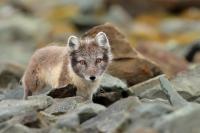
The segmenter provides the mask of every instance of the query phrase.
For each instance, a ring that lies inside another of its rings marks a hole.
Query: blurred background
[[[172,74],[177,73],[188,68],[191,63],[196,63],[200,62],[200,54],[197,53],[200,49],[200,0],[41,0],[0,0],[0,62],[4,61],[8,62],[17,63],[25,66],[35,50],[49,44],[49,43],[56,42],[65,45],[67,40],[67,37],[72,34],[76,35],[80,35],[89,29],[97,25],[107,22],[111,23],[118,27],[127,37],[133,48],[135,48],[147,57],[151,59],[163,67]]]

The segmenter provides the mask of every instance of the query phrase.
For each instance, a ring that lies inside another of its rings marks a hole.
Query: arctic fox
[[[24,88],[24,99],[27,99],[28,96],[32,95],[33,92],[40,90],[46,85],[50,85],[52,88],[56,88],[63,87],[69,84],[72,84],[78,88],[76,94],[83,97],[87,99],[92,98],[92,94],[98,89],[102,75],[105,71],[110,63],[112,59],[112,55],[110,46],[108,38],[104,32],[98,32],[94,38],[89,37],[79,38],[75,36],[70,36],[68,39],[67,46],[63,47],[59,46],[51,46],[42,48],[36,51],[33,55],[23,76],[22,80],[22,84]]]

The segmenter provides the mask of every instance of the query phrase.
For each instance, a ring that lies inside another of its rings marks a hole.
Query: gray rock
[[[77,105],[78,107],[80,103],[84,102],[84,99],[82,97],[76,96],[77,97],[72,97],[61,99],[54,99],[53,105],[48,108],[43,112],[45,112],[49,114],[57,115],[66,113],[71,111],[77,108]]]
[[[79,29],[77,30],[84,32],[89,29],[97,25],[100,25],[102,22],[103,24],[103,22],[101,18],[91,14],[80,14],[76,16],[75,16],[71,19],[72,23]]]
[[[20,124],[16,124],[12,125],[10,124],[6,124],[4,128],[3,129],[2,128],[0,132],[3,133],[37,133],[28,128]]]
[[[35,97],[30,97],[30,100],[5,100],[0,102],[0,122],[2,122],[11,118],[14,116],[26,113],[31,112],[35,110],[41,110],[46,108],[50,105],[52,104],[52,99],[50,97],[44,96],[37,96]]]
[[[188,102],[184,99],[177,93],[175,89],[167,79],[163,77],[160,77],[160,84],[162,89],[168,98],[169,102],[175,107],[179,108],[180,107],[186,106],[186,105],[190,103]]]
[[[154,99],[150,99],[144,98],[139,100],[143,103],[154,103],[163,104],[170,105],[169,101],[164,99],[158,98]]]
[[[76,129],[80,126],[80,122],[79,117],[76,113],[71,113],[60,117],[57,121],[56,124],[56,128],[61,129],[66,128],[74,130],[78,130]]]
[[[41,39],[42,36],[46,35],[49,30],[49,25],[47,22],[43,21],[42,20],[35,17],[31,17],[31,16],[28,17],[18,12],[15,13],[10,15],[6,17],[2,17],[0,24],[0,40],[6,42],[14,39],[19,40],[34,41],[37,39]],[[42,27],[38,27],[39,24]],[[37,33],[39,32],[40,34]]]
[[[101,82],[100,87],[96,94],[93,95],[93,101],[96,103],[101,104],[105,106],[108,106],[120,99],[128,96],[129,95],[128,93],[127,84],[121,80],[115,77],[108,74],[104,74]]]
[[[170,80],[175,90],[185,99],[191,101],[194,99],[195,99],[200,96],[200,88],[199,90],[200,82],[199,83],[200,76],[199,78],[200,72],[200,66],[198,65],[192,69],[180,74],[174,78]],[[148,83],[149,81],[144,82],[140,84],[130,87],[129,90],[131,90],[133,94],[134,93],[141,98],[146,98],[151,99],[160,98],[167,99],[167,97],[164,92],[163,92],[161,87],[160,84],[157,84],[159,80],[159,77],[157,77],[156,80],[156,84],[152,83]],[[153,82],[155,81],[151,81],[149,82]],[[142,88],[141,90],[139,89]]]
[[[53,123],[55,123],[56,119],[57,120],[56,116],[43,112],[45,111],[41,111],[37,113],[37,116],[43,126],[43,127],[47,127]]]
[[[160,84],[159,78],[161,77],[165,77],[165,75],[160,75],[158,76],[157,76],[151,79],[145,81],[141,83],[140,83],[128,88],[128,90],[131,91],[129,92],[138,96],[142,95],[140,94]]]
[[[37,112],[35,111],[31,111],[33,112],[28,112],[24,114],[20,114],[7,121],[7,123],[14,124],[18,123],[19,125],[19,123],[23,125],[24,125],[35,122],[36,120],[37,122]]]
[[[41,5],[41,1],[37,0],[23,1],[25,0],[12,0],[12,2],[17,4],[18,5],[22,5],[26,7],[27,8],[32,10],[38,14],[40,13],[41,15],[41,11],[46,11],[52,10],[56,7],[61,6],[74,5],[78,6],[79,9],[80,7],[80,12],[88,13],[92,13],[97,11],[101,9],[103,6],[103,0],[94,0],[96,1],[90,0],[81,0],[83,1],[75,0],[62,0],[52,1],[44,0]]]
[[[173,19],[164,19],[160,24],[160,28],[161,32],[171,35],[170,34],[174,33],[172,34],[175,34],[183,32],[196,32],[194,31],[198,32],[200,29],[200,24],[196,21],[189,20],[179,19],[171,18]]]
[[[3,94],[3,96],[4,97],[0,98],[0,100],[11,99],[22,99],[23,97],[24,90],[23,90],[22,86],[17,85],[17,86],[12,89],[6,89]]]
[[[123,26],[123,29],[130,30],[130,29],[132,25],[132,18],[121,6],[117,5],[112,5],[109,10],[106,16],[105,17],[105,22],[110,22],[116,24],[120,26]]]
[[[40,109],[44,109],[50,105],[52,104],[53,100],[52,98],[44,95],[39,95],[37,96],[32,96],[28,97],[28,100],[5,100],[0,102],[0,108],[13,107],[22,107],[20,106],[35,108],[36,110]]]
[[[107,109],[103,106],[98,104],[91,103],[87,103],[89,104],[85,104],[81,105],[74,110],[70,112],[63,116],[63,115],[59,117],[57,122],[57,126],[61,128],[65,127],[65,128],[69,127],[67,128],[73,128],[75,129],[80,126],[80,124],[93,117],[97,115],[101,112],[106,110]]]
[[[92,103],[83,103],[75,109],[71,111],[64,115],[61,115],[57,117],[57,120],[55,124],[51,130],[51,132],[80,132],[80,125],[81,123],[86,121],[86,120],[90,119],[106,109],[104,106]]]
[[[131,132],[136,131],[141,128],[142,129],[151,129],[150,131],[154,131],[154,129],[152,129],[152,124],[154,124],[155,121],[161,117],[174,111],[174,109],[170,106],[165,104],[159,103],[152,103],[148,104],[142,104],[142,105],[137,107],[135,110],[130,113],[130,121],[127,125],[126,123],[126,128],[124,128],[125,132],[126,133],[133,133]]]
[[[16,87],[16,86],[19,82],[22,76],[24,71],[24,67],[21,65],[16,63],[0,62],[0,88],[11,88],[11,89],[15,87]]]
[[[129,120],[129,113],[130,111],[135,109],[139,104],[140,106],[140,101],[136,98],[138,97],[127,97],[129,98],[122,99],[116,102],[110,106],[109,105],[108,109],[102,112],[95,117],[85,122],[81,125],[83,131],[85,131],[97,129],[97,131],[102,132],[112,132],[114,131],[119,127],[125,123]]]
[[[160,132],[165,133],[188,133],[190,132],[195,133],[199,133],[200,129],[199,125],[200,115],[200,106],[195,104],[190,104],[170,114],[163,116],[157,120],[153,126],[156,129]]]
[[[105,73],[102,78],[102,80],[100,84],[101,87],[103,88],[107,88],[111,90],[119,89],[123,90],[127,90],[127,84],[118,78]]]
[[[98,104],[90,103],[89,103],[84,105],[83,105],[76,109],[75,112],[78,114],[79,118],[80,124],[93,117],[97,115],[101,112],[106,110],[107,109],[103,106]]]
[[[197,66],[188,71],[184,73],[180,74],[172,80],[171,81],[171,82],[174,86],[177,92],[178,91],[185,99],[189,100],[194,98],[192,97],[196,97],[200,96],[200,87],[199,89],[200,84],[199,79],[200,79],[199,74],[200,76],[200,67],[198,64]]]

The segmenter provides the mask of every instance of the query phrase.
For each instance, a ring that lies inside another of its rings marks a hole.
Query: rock
[[[164,99],[158,98],[154,99],[150,99],[144,98],[139,100],[143,103],[154,103],[163,104],[170,105],[169,101]]]
[[[26,113],[15,116],[11,119],[7,121],[7,123],[12,124],[13,124],[13,125],[17,123],[20,124],[25,125],[27,127],[34,129],[43,129],[47,128],[54,122],[55,122],[56,119],[52,116],[46,114],[42,111],[43,112],[38,112],[34,110],[31,112],[26,112]]]
[[[104,88],[110,89],[111,91],[114,90],[118,89],[123,90],[127,90],[127,84],[121,80],[116,77],[110,75],[105,73],[103,76],[102,80],[100,84],[101,87]]]
[[[16,86],[19,82],[22,76],[24,71],[24,67],[23,66],[16,63],[2,62],[0,62],[0,88],[11,88],[11,89]]]
[[[40,124],[42,123],[37,122],[37,113],[35,110],[32,112],[28,112],[24,114],[22,114],[15,116],[11,119],[7,121],[8,123],[13,124],[19,123],[23,125],[25,125],[29,127],[30,127],[34,128],[33,127],[37,128],[41,127]]]
[[[78,131],[76,130],[78,129],[80,125],[80,121],[78,115],[75,113],[71,113],[73,114],[68,114],[63,116],[59,119],[57,120],[56,125],[55,125],[57,129],[66,129],[74,131]]]
[[[170,114],[160,117],[152,126],[160,132],[165,133],[171,132],[169,133],[187,133],[192,131],[194,133],[198,133],[200,130],[200,128],[198,124],[200,119],[200,113],[199,115],[200,110],[200,106],[198,105],[190,104]]]
[[[131,94],[135,94],[137,96],[141,98],[153,99],[160,98],[168,100],[167,99],[167,98],[165,94],[161,89],[160,86],[160,82],[159,78],[161,77],[165,77],[165,75],[162,75],[158,76],[143,82],[135,85],[131,87],[128,88],[128,89]]]
[[[98,91],[94,96],[93,94],[93,102],[106,106],[108,106],[122,98],[123,96],[121,92],[107,92],[103,91],[102,93],[102,91]]]
[[[94,37],[98,32],[102,31],[106,33],[110,42],[111,47],[114,58],[112,63],[109,67],[107,72],[113,76],[118,77],[118,78],[127,82],[128,86],[132,86],[133,85],[151,78],[156,76],[162,73],[160,69],[155,64],[150,61],[146,59],[134,49],[132,48],[130,43],[129,43],[125,37],[116,27],[112,25],[107,23],[108,24],[101,25],[94,27],[88,31],[82,36],[84,37],[89,36]]]
[[[76,95],[76,90],[78,89],[74,86],[70,84],[66,86],[61,88],[57,88],[53,89],[48,92],[47,91],[47,96],[51,96],[53,98],[60,98],[71,97]]]
[[[57,121],[56,123],[56,127],[59,128],[68,128],[76,130],[79,128],[80,124],[91,118],[95,116],[101,112],[106,110],[106,108],[104,106],[92,103],[88,103],[90,104],[85,104],[79,107],[73,111],[72,111],[67,114],[63,116],[60,116]]]
[[[6,16],[1,15],[2,17],[0,24],[0,32],[1,42],[9,42],[10,40],[33,41],[40,39],[46,35],[49,31],[50,26],[47,22],[43,21],[42,20],[35,17],[30,17],[32,16],[27,17],[24,15],[18,12],[17,12],[10,15]],[[39,29],[38,25],[42,25],[41,26]],[[40,32],[40,35],[37,33]],[[42,26],[42,30],[41,28]]]
[[[167,114],[172,112],[174,109],[168,105],[163,104],[159,103],[152,103],[150,104],[142,104],[142,105],[137,107],[135,110],[130,113],[130,122],[125,125],[126,127],[124,133],[132,133],[133,131],[137,133],[139,131],[143,131],[149,133],[155,133],[158,131],[152,127],[152,126],[156,120],[157,120],[161,117]]]
[[[200,97],[196,98],[193,102],[199,103],[200,105]]]
[[[3,133],[14,133],[12,132],[19,133],[37,133],[24,126],[20,124],[9,125],[9,124],[5,126],[1,131]]]
[[[35,110],[41,110],[46,108],[50,105],[52,104],[52,99],[50,97],[42,96],[37,96],[33,97],[30,97],[30,100],[5,100],[0,102],[0,110],[1,108],[0,115],[0,122],[2,122],[11,118],[14,116],[22,114],[31,112]]]
[[[127,29],[131,27],[132,25],[132,18],[121,6],[117,5],[112,5],[114,6],[111,6],[106,16],[105,17],[105,22],[110,22],[118,25],[119,26],[124,26],[123,29]]]
[[[200,30],[200,24],[198,22],[190,20],[187,20],[179,18],[173,18],[169,19],[164,19],[160,24],[160,28],[161,32],[162,32],[169,35],[182,33],[185,32],[199,32]]]
[[[39,113],[38,111],[37,117],[39,121],[40,122],[41,122],[43,127],[47,127],[53,123],[55,123],[55,122],[57,119],[55,116],[44,112],[45,111],[40,111]]]
[[[19,62],[17,63],[27,64],[28,60],[31,56],[36,47],[36,43],[37,43],[45,37],[50,30],[51,27],[48,22],[36,17],[37,16],[26,15],[16,10],[10,12],[9,10],[12,10],[13,7],[8,4],[8,5],[7,9],[3,9],[6,11],[0,11],[1,22],[0,23],[0,41],[1,45],[0,54],[0,60],[4,61]],[[39,29],[38,25],[42,26]]]
[[[89,29],[95,26],[99,25],[103,22],[102,19],[99,18],[93,15],[89,14],[82,14],[78,15],[72,18],[72,20],[71,20],[76,27],[79,31],[84,32]]]
[[[100,113],[95,117],[88,120],[81,125],[82,130],[86,132],[91,130],[94,131],[94,129],[97,129],[97,131],[102,132],[111,132],[115,131],[115,129],[119,127],[128,121],[129,117],[129,113],[128,112],[135,109],[139,104],[140,106],[140,101],[135,97],[127,97],[129,98],[122,99],[116,102],[107,108],[108,109]]]
[[[185,72],[181,73],[172,79],[170,80],[172,85],[173,85],[175,90],[185,99],[189,101],[192,101],[196,99],[200,96],[200,91],[198,85],[199,87],[199,76],[200,68],[198,64],[197,66]],[[144,84],[146,83],[146,82],[142,83],[141,85],[136,85],[134,88],[134,86],[129,88],[132,92],[133,94],[135,91],[136,96],[138,96],[141,98],[146,98],[151,99],[160,98],[167,99],[166,95],[165,94],[162,90],[160,84],[155,83],[157,84],[152,83],[153,85],[151,86],[148,82],[152,82],[150,81],[147,81],[147,83],[147,85]],[[157,79],[156,83],[158,81],[158,77]],[[143,87],[141,86],[144,86],[144,89]],[[142,88],[141,90],[139,89]],[[138,86],[138,88],[136,87]]]
[[[23,98],[23,94],[24,92],[22,86],[18,86],[20,85],[17,86],[12,89],[6,89],[3,94],[3,96],[4,97],[0,98],[0,100],[11,99],[22,99]]]
[[[187,100],[191,101],[194,98],[198,98],[196,97],[200,96],[200,92],[199,85],[200,85],[199,80],[200,66],[198,65],[192,69],[178,75],[178,76],[171,80],[171,82],[175,88],[177,92],[179,92],[182,96],[184,98]]]
[[[155,87],[155,86],[160,84],[160,79],[159,81],[160,77],[165,77],[164,73],[163,75],[160,75],[153,78],[145,81],[141,83],[140,83],[128,88],[129,92],[138,96],[140,96],[141,93],[146,91],[151,88]]]
[[[38,12],[47,11],[45,10],[49,11],[48,8],[51,10],[52,10],[57,7],[69,5],[74,6],[72,5],[77,5],[80,10],[80,12],[87,13],[97,12],[97,11],[101,9],[103,5],[103,1],[101,0],[95,0],[97,1],[89,0],[85,0],[81,1],[77,0],[69,0],[61,1],[63,0],[53,1],[49,2],[48,0],[44,0],[41,5],[41,1],[37,0],[31,0],[27,1],[19,0],[12,0],[12,4],[19,5],[21,5],[27,8],[35,13],[35,11],[38,15],[40,13]]]
[[[63,114],[73,110],[78,107],[80,103],[84,102],[84,99],[82,97],[76,96],[77,97],[72,97],[60,99],[54,99],[52,106],[51,106],[44,111],[44,112],[49,114],[56,115]]]
[[[127,132],[128,133],[158,133],[155,129],[151,128],[144,128],[139,127],[139,128],[130,129],[132,130]]]
[[[160,77],[160,84],[163,91],[166,95],[167,96],[169,101],[172,105],[173,106],[178,108],[180,107],[187,106],[185,105],[190,104],[178,94],[175,89],[167,79],[163,77]]]
[[[141,43],[136,46],[136,48],[137,50],[142,53],[142,54],[158,64],[158,65],[163,72],[167,75],[171,77],[176,75],[181,72],[187,70],[188,66],[188,65],[184,58],[182,58],[171,52],[166,50],[167,49],[157,44],[149,43]],[[178,64],[176,63],[179,62]]]
[[[90,103],[89,104],[83,105],[79,108],[74,111],[77,112],[77,113],[79,117],[80,124],[93,117],[106,110],[107,109],[103,106],[98,104]]]
[[[100,87],[96,94],[93,95],[93,101],[96,103],[103,104],[101,105],[108,106],[116,101],[120,99],[128,96],[127,87],[127,86],[124,82],[119,79],[108,74],[104,74],[102,80],[100,84]]]
[[[161,12],[166,11],[174,13],[179,13],[186,9],[190,7],[198,7],[200,6],[198,1],[194,0],[188,1],[183,1],[175,0],[171,1],[167,0],[157,0],[150,2],[149,2],[146,0],[142,0],[138,1],[128,0],[125,2],[122,0],[105,0],[106,3],[105,3],[108,8],[109,8],[113,5],[119,5],[126,10],[129,14],[133,16],[137,15],[141,15],[150,13]]]

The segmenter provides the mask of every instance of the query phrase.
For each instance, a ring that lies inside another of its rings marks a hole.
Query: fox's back
[[[28,63],[28,68],[26,71],[24,76],[31,76],[30,75],[31,73],[35,73],[36,78],[39,78],[39,80],[45,82],[43,83],[48,84],[52,86],[53,87],[58,87],[59,85],[59,79],[61,75],[63,69],[68,69],[66,68],[68,67],[64,68],[63,67],[68,65],[68,59],[66,51],[66,47],[56,46],[47,46],[49,47],[45,47],[38,50],[34,53],[29,64]],[[26,77],[27,80],[28,77]],[[64,70],[67,71],[69,70]]]
[[[33,55],[31,59],[33,61],[37,63],[39,64],[37,65],[40,65],[45,68],[53,67],[58,64],[58,63],[63,61],[63,56],[67,56],[65,51],[66,49],[65,47],[57,46],[47,46],[49,47],[45,47],[37,50]]]

